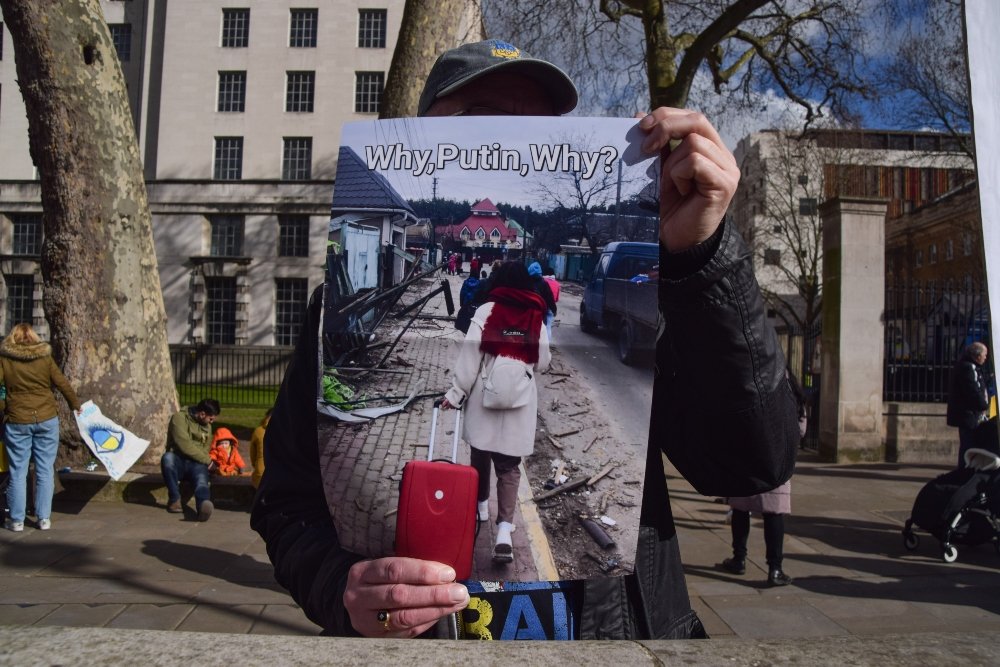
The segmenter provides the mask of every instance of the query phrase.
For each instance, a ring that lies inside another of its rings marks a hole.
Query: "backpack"
[[[523,407],[528,404],[533,381],[533,368],[521,360],[500,356],[495,358],[491,365],[482,373],[483,401],[484,407],[488,409],[510,409]]]
[[[460,305],[464,305],[471,301],[480,284],[480,280],[476,276],[471,276],[463,282],[460,291]]]

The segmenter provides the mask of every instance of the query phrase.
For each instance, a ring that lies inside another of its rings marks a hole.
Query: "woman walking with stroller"
[[[490,464],[496,472],[497,505],[497,538],[493,553],[494,561],[506,564],[514,560],[511,538],[520,474],[519,467],[522,457],[532,454],[537,421],[537,388],[534,377],[536,372],[545,370],[551,360],[547,333],[543,324],[547,304],[534,290],[526,268],[519,262],[506,262],[492,273],[487,301],[476,310],[454,368],[453,386],[446,394],[442,408],[466,408],[462,435],[471,448],[471,464],[479,473],[478,511],[480,521],[489,520]]]
[[[50,345],[41,341],[30,325],[22,323],[16,325],[9,336],[0,343],[0,382],[7,388],[6,407],[7,420],[4,437],[10,466],[11,479],[7,492],[9,515],[5,522],[6,529],[16,532],[23,531],[26,513],[27,475],[30,460],[34,459],[36,479],[34,503],[38,529],[47,530],[51,527],[51,511],[54,488],[54,465],[59,443],[59,422],[56,403],[52,388],[58,389],[75,413],[80,410],[81,405],[75,392],[52,358]]]

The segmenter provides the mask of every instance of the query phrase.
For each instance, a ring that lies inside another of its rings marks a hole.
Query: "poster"
[[[119,480],[142,455],[150,443],[140,438],[102,414],[100,408],[90,400],[81,405],[81,411],[76,416],[77,425],[82,438],[95,457],[106,469],[112,479]]]
[[[434,401],[453,386],[466,338],[447,311],[447,291],[457,312],[472,271],[487,285],[494,268],[512,262],[553,275],[560,288],[557,308],[545,336],[551,338],[549,367],[536,373],[537,420],[529,454],[520,459],[511,563],[495,558],[499,511],[496,478],[491,474],[488,518],[479,524],[471,579],[483,581],[551,581],[628,574],[634,567],[645,466],[653,372],[652,355],[658,323],[655,271],[659,262],[657,204],[649,198],[651,158],[639,155],[636,120],[599,118],[469,117],[405,119],[347,124],[343,130],[330,223],[322,331],[324,343],[318,423],[321,467],[328,504],[343,548],[370,557],[393,556],[400,484],[407,461],[427,459]],[[468,406],[457,460],[468,465],[470,442],[503,425]],[[444,409],[437,422],[435,458],[451,458],[456,412]],[[627,256],[599,252],[615,242],[629,243]],[[404,406],[371,418],[374,408]]]

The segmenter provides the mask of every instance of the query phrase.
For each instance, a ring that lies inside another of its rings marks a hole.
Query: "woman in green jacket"
[[[59,440],[59,421],[57,415],[57,407],[52,388],[57,388],[75,412],[80,410],[80,403],[75,392],[52,358],[50,345],[41,341],[29,324],[16,324],[11,334],[0,343],[0,380],[7,388],[5,438],[11,477],[7,493],[9,516],[4,527],[15,532],[23,531],[26,509],[26,483],[29,460],[34,459],[36,472],[35,509],[39,528],[46,531],[51,525],[51,510],[54,487],[54,466]]]

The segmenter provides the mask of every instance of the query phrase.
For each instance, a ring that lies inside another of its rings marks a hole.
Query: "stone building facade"
[[[375,119],[401,19],[404,0],[239,0],[118,0],[101,2],[123,70],[144,165],[171,343],[287,345],[295,342],[300,314],[312,290],[323,281],[327,231],[342,122]],[[0,271],[0,331],[7,332],[14,323],[29,319],[45,331],[39,259],[42,237],[39,177],[28,153],[27,122],[16,80],[10,37],[0,18]]]

